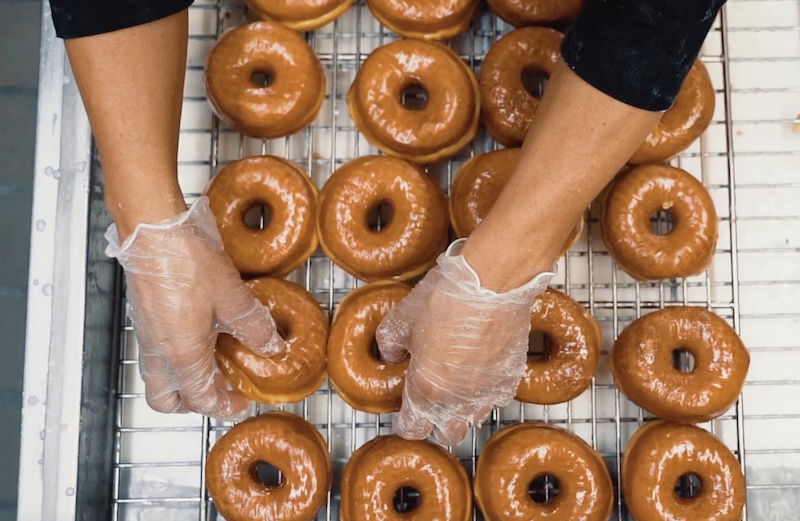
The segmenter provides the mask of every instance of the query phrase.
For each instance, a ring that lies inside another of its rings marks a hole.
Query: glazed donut
[[[700,307],[677,306],[663,309],[643,316],[626,327],[614,343],[610,356],[610,368],[616,385],[631,401],[657,417],[678,422],[698,423],[708,421],[722,414],[735,403],[742,389],[749,365],[749,354],[734,330],[722,318]],[[672,365],[674,351],[687,351],[695,359],[692,372],[683,372]]]
[[[636,521],[647,521],[659,519],[678,521],[740,521],[745,501],[745,482],[739,463],[727,447],[713,435],[695,426],[656,420],[648,423],[637,431],[627,444],[621,463],[621,488],[628,511]],[[679,477],[693,473],[700,481],[700,490],[693,498],[680,497],[675,490]]]
[[[613,485],[604,461],[585,441],[570,432],[542,423],[523,423],[502,429],[493,435],[484,446],[479,456],[473,482],[475,499],[486,521],[522,520],[531,521],[556,519],[575,521],[607,521],[613,509]],[[557,480],[559,492],[554,498],[544,502],[537,502],[529,494],[529,486],[535,479],[548,476]]]
[[[209,103],[219,118],[234,129],[250,136],[266,139],[290,135],[302,129],[311,123],[320,109],[326,90],[325,75],[319,60],[301,35],[277,23],[262,21],[241,26],[222,34],[209,55],[205,71],[205,84]],[[265,86],[255,80],[260,74],[271,80]]]
[[[352,4],[354,0],[245,0],[249,10],[261,19],[276,21],[295,31],[311,31],[319,28],[331,22],[346,12]]]
[[[477,81],[471,70],[454,51],[439,43],[419,40],[399,40],[375,49],[363,63],[346,97],[351,118],[368,142],[385,153],[422,164],[431,163],[451,157],[470,142],[476,134],[480,115],[480,104]],[[408,108],[403,104],[403,93],[411,87],[424,89],[427,97],[424,107],[417,110]]]
[[[376,330],[386,314],[410,292],[411,287],[399,282],[377,281],[359,288],[349,293],[339,304],[335,312],[328,340],[328,371],[330,382],[341,398],[353,408],[370,413],[379,414],[399,411],[401,404],[404,379],[408,364],[408,359],[392,364],[379,359],[373,352]]]
[[[262,403],[279,404],[298,402],[311,394],[319,388],[326,376],[326,364],[325,349],[328,330],[328,322],[315,298],[300,286],[288,281],[269,278],[261,278],[248,281],[246,285],[253,295],[268,308],[285,341],[285,351],[269,357],[255,354],[231,336],[223,334],[219,335],[216,347],[216,361],[221,372],[227,379],[233,388],[249,399]]]
[[[276,411],[260,415],[237,424],[218,440],[209,452],[206,464],[206,483],[217,510],[229,521],[251,521],[257,519],[268,519],[272,521],[306,521],[314,519],[324,504],[332,482],[332,465],[325,441],[313,426],[298,416],[289,413]],[[256,465],[267,462],[281,471],[282,477],[278,486],[266,486],[257,478]]]
[[[226,253],[231,257],[235,266],[244,276],[268,275],[282,277],[302,265],[316,249],[318,242],[316,232],[316,204],[317,190],[310,177],[293,163],[274,156],[259,156],[244,159],[230,163],[213,178],[206,191],[211,209],[215,216]],[[263,206],[269,210],[269,218],[263,229],[251,229],[245,221],[245,215],[251,208]]]
[[[531,311],[531,331],[540,331],[545,334],[548,342],[544,360],[528,360],[526,370],[517,390],[516,399],[524,402],[540,404],[555,404],[568,401],[580,395],[589,385],[599,363],[601,336],[600,329],[586,310],[576,301],[564,294],[552,288],[548,288],[545,292],[537,296]]]
[[[485,217],[494,204],[505,185],[512,175],[519,160],[520,149],[515,148],[506,148],[474,156],[464,163],[458,170],[453,179],[448,200],[450,220],[453,231],[458,238],[468,237]],[[579,238],[583,228],[584,222],[582,217],[559,252],[559,256],[563,255]]]
[[[718,221],[713,201],[702,183],[685,171],[667,165],[651,164],[633,168],[617,176],[605,194],[600,212],[600,223],[605,244],[613,258],[624,271],[637,280],[659,280],[697,275],[707,268],[712,261],[718,235]],[[664,236],[652,233],[650,226],[651,215],[659,211],[668,211],[672,218],[673,228]]]
[[[441,447],[424,441],[411,441],[393,435],[377,437],[356,450],[344,467],[341,480],[340,520],[345,521],[398,521],[409,518],[436,521],[466,521],[472,517],[471,493],[468,476],[458,460]],[[393,496],[403,487],[414,488],[419,494],[419,505],[410,512],[398,512],[393,503]]]
[[[367,5],[375,18],[383,25],[392,31],[404,37],[431,40],[442,40],[452,37],[465,31],[469,28],[477,10],[478,0],[440,0],[436,1],[426,0],[367,0]]]
[[[664,162],[677,155],[688,147],[706,130],[712,119],[715,106],[715,92],[705,66],[699,60],[694,62],[684,81],[672,107],[665,112],[657,125],[629,160],[629,164],[639,164],[655,162]]]
[[[508,23],[518,27],[530,25],[541,25],[559,22],[570,22],[576,17],[582,5],[582,0],[487,0],[491,10]]]
[[[482,121],[487,131],[494,140],[507,147],[519,147],[523,142],[538,107],[539,99],[528,91],[524,83],[524,76],[530,73],[536,74],[549,78],[560,56],[560,48],[563,37],[562,33],[552,29],[541,27],[527,27],[514,30],[505,35],[490,48],[484,60],[481,70],[479,83],[482,108]]]
[[[349,161],[332,175],[321,190],[318,201],[318,232],[322,249],[332,261],[357,278],[368,281],[391,278],[403,281],[418,276],[434,265],[437,257],[445,248],[448,230],[445,195],[432,179],[413,165],[400,159],[383,156],[366,156]],[[382,205],[388,205],[393,213],[381,231],[371,230],[368,221],[369,213]]]

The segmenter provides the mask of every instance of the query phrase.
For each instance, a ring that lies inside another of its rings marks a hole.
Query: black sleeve
[[[182,11],[192,4],[193,0],[50,0],[52,15],[57,35],[62,38],[73,38],[105,33],[154,21]]]
[[[689,69],[696,58],[704,40],[717,14],[726,0],[586,0],[582,10],[563,42],[562,55],[568,66],[587,82],[599,90],[629,105],[652,111],[666,110],[671,106]]]

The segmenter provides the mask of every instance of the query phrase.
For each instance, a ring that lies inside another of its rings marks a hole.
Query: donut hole
[[[672,365],[677,370],[684,373],[692,373],[695,369],[695,357],[687,348],[677,348],[672,351]]]
[[[693,473],[685,473],[678,477],[675,484],[675,492],[681,499],[692,499],[698,496],[702,488],[702,481],[699,476]]]
[[[371,356],[378,362],[385,362],[379,350],[377,340],[373,337],[370,347]]]
[[[649,226],[652,234],[658,236],[666,236],[674,229],[674,214],[668,210],[661,209],[651,213],[649,220]]]
[[[370,207],[367,213],[366,220],[366,224],[369,229],[374,232],[378,232],[389,225],[394,215],[394,210],[391,204],[387,201],[381,201]]]
[[[421,83],[412,82],[400,90],[400,101],[404,108],[414,111],[423,110],[427,105],[428,99],[428,95],[427,91]]]
[[[521,74],[521,81],[524,88],[530,95],[536,98],[541,98],[548,81],[548,75],[542,71],[534,67],[525,67]]]
[[[531,499],[538,504],[546,504],[552,502],[558,495],[560,491],[559,483],[557,478],[550,474],[543,474],[534,478],[529,484],[528,492]]]
[[[267,227],[271,219],[271,211],[268,205],[261,203],[257,203],[248,207],[243,214],[243,221],[248,228],[252,230],[262,230]]]
[[[250,76],[250,81],[252,85],[258,88],[265,88],[273,84],[275,80],[275,76],[273,72],[268,70],[254,70]]]
[[[251,473],[254,479],[267,489],[273,489],[277,488],[283,484],[283,476],[280,470],[273,465],[267,462],[258,460],[251,468]]]
[[[405,486],[397,489],[393,497],[393,506],[395,511],[401,514],[409,513],[415,510],[420,505],[420,496],[419,491],[412,487]]]
[[[538,330],[532,330],[529,335],[527,357],[529,362],[542,362],[547,360],[551,354],[552,346],[553,345],[552,341],[548,335],[542,331]]]

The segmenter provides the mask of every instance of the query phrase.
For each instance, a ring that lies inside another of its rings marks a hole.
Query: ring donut
[[[383,25],[392,31],[404,37],[429,40],[441,40],[453,37],[465,31],[469,28],[477,10],[479,4],[478,0],[367,0],[367,5],[375,18]]]
[[[281,278],[300,266],[312,255],[318,244],[316,232],[316,208],[317,188],[309,177],[293,163],[274,156],[257,156],[235,161],[224,168],[213,178],[206,191],[211,210],[215,216],[226,253],[231,257],[235,266],[243,275],[250,276],[270,275]],[[268,208],[269,220],[262,229],[252,229],[245,221],[245,216],[250,209],[259,206]]]
[[[487,521],[526,520],[608,521],[613,507],[613,486],[605,462],[585,441],[568,431],[537,422],[520,424],[501,429],[486,442],[479,456],[473,484],[476,502]],[[545,477],[555,478],[560,492],[549,501],[537,502],[529,493],[530,486],[535,479]]]
[[[486,0],[490,7],[495,13],[508,23],[518,27],[532,25],[544,25],[557,22],[568,22],[574,20],[583,4],[583,0]]]
[[[601,336],[600,329],[585,308],[568,296],[552,288],[548,288],[545,292],[537,296],[531,310],[531,331],[542,331],[547,337],[547,347],[544,360],[528,360],[526,370],[517,390],[516,398],[520,401],[539,404],[554,404],[566,402],[579,396],[590,384],[599,364]]]
[[[281,353],[268,357],[257,355],[230,335],[219,334],[215,353],[218,366],[233,388],[246,397],[260,403],[281,404],[298,402],[310,395],[320,387],[326,376],[326,342],[328,331],[328,322],[317,300],[299,285],[288,281],[269,278],[249,280],[246,284],[252,295],[268,308],[285,342],[285,349]]]
[[[563,34],[553,29],[542,27],[527,27],[514,30],[506,34],[489,49],[481,68],[479,84],[482,107],[482,121],[488,132],[494,140],[507,147],[519,147],[524,140],[538,107],[540,100],[525,87],[525,75],[534,74],[549,78],[553,72],[560,56],[560,50]]]
[[[332,385],[342,399],[355,409],[375,414],[394,412],[400,410],[405,373],[409,363],[408,359],[395,363],[388,363],[375,356],[373,348],[377,329],[385,315],[410,292],[411,288],[405,284],[397,282],[379,281],[368,284],[348,293],[336,308],[328,340],[328,373]]]
[[[441,447],[424,441],[406,440],[397,436],[380,436],[368,442],[355,451],[345,466],[342,475],[341,486],[340,521],[398,521],[410,519],[441,521],[466,521],[472,518],[472,496],[468,476],[458,460]],[[412,488],[419,493],[419,505],[410,512],[399,512],[394,508],[393,499],[397,491],[405,487]]]
[[[419,40],[399,40],[375,49],[363,63],[347,95],[347,102],[352,120],[368,142],[388,155],[396,156],[421,165],[446,159],[454,155],[474,138],[478,127],[480,108],[477,80],[471,70],[453,50],[439,43]],[[410,86],[424,90],[427,96],[424,107],[417,109],[407,108],[403,101],[403,94]]]
[[[656,420],[648,423],[637,431],[630,440],[624,452],[621,464],[621,488],[628,511],[636,521],[649,521],[659,519],[667,519],[675,521],[741,521],[745,499],[745,482],[739,463],[729,449],[715,436],[695,426]],[[700,490],[692,497],[682,497],[677,494],[675,488],[680,477],[691,473],[699,480]]]
[[[609,252],[620,267],[633,278],[644,281],[693,276],[703,272],[712,261],[718,236],[718,220],[713,201],[701,182],[683,170],[666,165],[650,164],[633,168],[617,176],[605,194],[601,208],[600,223],[604,240]],[[666,235],[656,235],[650,228],[651,216],[658,211],[666,211],[671,215],[673,227]]]
[[[353,0],[245,0],[249,10],[262,19],[276,21],[295,31],[311,31],[319,28],[331,22],[346,12],[353,5]]]
[[[314,519],[325,503],[332,481],[332,464],[324,439],[313,426],[296,415],[275,411],[245,420],[232,428],[215,443],[208,455],[206,466],[206,482],[215,507],[228,521],[249,521],[268,518],[272,521],[306,521]],[[256,468],[259,463],[269,463],[283,473],[278,486],[265,486],[257,477]]]
[[[278,23],[262,21],[240,26],[222,34],[209,55],[205,70],[205,83],[209,104],[220,119],[234,129],[250,136],[263,139],[287,136],[295,133],[309,125],[318,113],[326,92],[325,74],[319,60],[302,36]],[[257,76],[272,79],[265,85],[256,80]]]
[[[742,389],[749,365],[749,354],[736,333],[723,319],[711,312],[699,307],[678,306],[667,308],[642,316],[624,329],[613,345],[610,357],[610,368],[616,385],[623,394],[636,404],[657,417],[678,422],[698,423],[708,421],[722,414],[735,403]],[[674,351],[687,351],[694,358],[694,368],[688,373],[673,367]]]

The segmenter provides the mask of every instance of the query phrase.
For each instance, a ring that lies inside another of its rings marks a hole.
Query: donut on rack
[[[269,412],[237,424],[218,440],[209,452],[206,464],[206,480],[209,493],[217,510],[229,521],[249,521],[265,519],[272,521],[308,521],[314,519],[324,504],[332,482],[332,464],[324,439],[313,426],[298,416],[284,412]],[[257,469],[258,463],[267,463],[281,471],[281,482],[276,485],[265,485],[258,478]]]
[[[521,151],[517,148],[507,148],[473,156],[461,166],[453,179],[448,200],[450,221],[453,231],[458,238],[468,237],[489,212],[506,184],[511,177],[518,162]],[[582,217],[573,231],[567,239],[558,255],[563,255],[575,242],[580,236],[584,223]]]
[[[222,34],[209,55],[205,70],[205,82],[208,101],[214,111],[223,121],[234,129],[250,136],[263,139],[287,136],[299,131],[311,123],[320,109],[326,90],[325,75],[319,60],[301,35],[277,23],[262,21],[240,26]]]
[[[291,29],[298,31],[311,31],[319,28],[331,22],[346,12],[353,5],[353,0],[245,0],[249,10],[261,19],[276,21]]]
[[[386,156],[367,156],[351,160],[341,167],[329,178],[319,194],[318,229],[322,249],[331,260],[353,276],[366,281],[389,279],[406,280],[422,274],[434,264],[437,256],[445,249],[448,231],[446,201],[442,191],[430,177],[413,165],[400,159]],[[383,207],[391,208],[391,215],[378,231],[370,227],[370,213]]]
[[[568,296],[552,288],[548,288],[545,292],[536,297],[531,313],[531,331],[538,331],[544,333],[546,340],[545,357],[540,360],[528,360],[526,370],[517,390],[516,397],[519,401],[541,404],[554,404],[566,402],[580,395],[589,385],[599,363],[601,336],[600,329],[585,308]]]
[[[529,78],[537,76],[548,78],[554,70],[560,56],[560,48],[563,37],[562,33],[552,29],[541,27],[528,27],[514,30],[505,35],[490,48],[483,62],[479,79],[483,123],[491,137],[506,147],[518,147],[522,144],[539,105],[539,98],[530,92],[526,84]]]
[[[749,354],[734,330],[722,318],[704,308],[676,305],[644,315],[625,328],[614,343],[610,356],[610,369],[619,390],[633,402],[657,417],[678,422],[700,423],[716,418],[730,408],[736,401],[741,392],[749,365]],[[674,366],[673,357],[682,352],[690,353],[694,361],[694,367],[687,372]]]
[[[216,346],[216,361],[221,372],[235,390],[250,399],[262,403],[281,404],[298,402],[311,394],[319,388],[326,376],[326,360],[325,351],[328,328],[328,322],[317,300],[300,286],[289,281],[267,278],[249,280],[246,285],[253,295],[268,308],[285,342],[285,349],[279,354],[267,357],[255,354],[231,336],[220,334]]]
[[[706,269],[712,261],[718,235],[718,221],[713,201],[702,183],[684,170],[661,164],[651,164],[632,168],[617,176],[606,191],[600,210],[600,222],[604,241],[612,257],[623,270],[637,280],[658,280],[697,275]],[[666,235],[656,235],[650,228],[652,215],[660,211],[667,211],[672,218],[672,228]]]
[[[539,422],[519,424],[501,429],[490,438],[480,453],[473,482],[475,499],[486,521],[520,520],[533,521],[554,519],[576,521],[608,521],[613,507],[613,487],[609,473],[603,460],[585,441],[568,431]],[[558,492],[554,498],[545,497],[536,500],[528,493],[532,485],[544,478],[557,482]]]
[[[495,13],[508,23],[516,26],[539,25],[571,21],[577,16],[583,2],[582,0],[486,0],[490,7]]]
[[[331,383],[339,396],[353,408],[370,413],[380,414],[399,411],[401,404],[404,379],[408,364],[408,358],[398,363],[389,363],[382,360],[375,354],[375,333],[384,316],[411,291],[411,287],[399,282],[377,281],[358,288],[343,298],[336,309],[328,340],[328,372]]]
[[[715,92],[705,66],[698,59],[690,69],[671,108],[665,111],[659,122],[628,162],[632,164],[639,164],[655,162],[664,162],[677,155],[691,145],[708,127],[712,119],[715,106]]]
[[[310,177],[293,163],[275,156],[257,156],[235,161],[224,168],[213,178],[206,191],[211,211],[214,213],[226,253],[231,257],[236,268],[244,275],[251,276],[268,275],[279,277],[286,275],[304,263],[316,249],[318,242],[316,232],[316,206],[317,190]],[[261,206],[269,213],[268,218],[260,230],[252,227],[244,220],[248,211]]]
[[[476,134],[480,115],[480,104],[477,81],[471,70],[453,50],[439,43],[419,40],[399,40],[375,49],[363,63],[347,94],[347,102],[352,120],[370,144],[387,154],[422,164],[431,163],[451,157],[470,142]],[[411,90],[423,91],[422,103],[412,106],[405,98]]]
[[[658,420],[649,422],[635,433],[628,443],[621,462],[621,488],[628,511],[636,521],[649,521],[659,519],[668,519],[676,521],[740,521],[745,501],[745,484],[740,465],[729,449],[715,436],[695,426]],[[690,476],[697,479],[699,487],[695,494],[688,497],[676,494],[676,485],[682,477],[688,481]]]
[[[392,31],[404,37],[434,40],[441,40],[449,38],[463,32],[469,28],[477,10],[479,0],[367,0],[367,5],[375,18],[383,25]]]
[[[406,440],[397,436],[379,436],[365,444],[355,451],[344,467],[341,480],[340,521],[400,521],[413,515],[413,519],[444,521],[466,521],[472,518],[472,496],[468,476],[458,460],[441,447],[428,442]],[[418,493],[418,505],[410,512],[399,512],[392,499],[403,488],[412,489]]]

